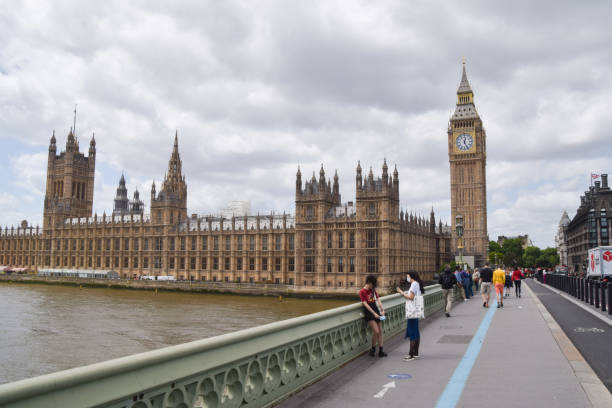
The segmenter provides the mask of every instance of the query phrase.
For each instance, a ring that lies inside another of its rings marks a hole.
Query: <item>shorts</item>
[[[373,320],[378,322],[381,320],[378,318],[374,317],[370,311],[363,306],[364,312],[364,318],[366,322]],[[369,305],[376,314],[380,316],[380,313],[376,303],[375,302],[370,304]]]
[[[496,283],[495,285],[496,293],[499,294],[503,294],[504,286],[504,284],[502,283]]]
[[[492,286],[492,283],[490,282],[482,282],[481,287],[481,294],[490,294]]]

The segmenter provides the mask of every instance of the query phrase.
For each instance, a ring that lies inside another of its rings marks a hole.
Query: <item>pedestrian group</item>
[[[459,265],[453,272],[448,264],[444,268],[438,279],[445,304],[445,316],[450,317],[455,287],[464,302],[474,296],[474,290],[480,290],[484,308],[489,308],[491,293],[495,290],[497,302],[497,308],[503,308],[504,298],[510,296],[511,287],[515,287],[515,297],[521,298],[521,281],[526,275],[518,268],[513,269],[498,267],[492,270],[487,262],[482,269],[477,269],[471,274]],[[404,291],[399,286],[396,291],[406,299],[406,317],[407,321],[405,339],[409,339],[410,343],[409,353],[404,356],[404,361],[409,361],[419,358],[420,335],[419,326],[419,319],[424,318],[424,301],[423,297],[425,290],[422,280],[416,271],[410,271],[407,275],[408,290]],[[376,290],[378,282],[376,275],[367,275],[364,287],[359,292],[359,296],[362,303],[365,323],[370,327],[372,334],[370,356],[386,357],[383,347],[382,321],[386,319],[384,307]],[[375,352],[378,345],[378,353]]]

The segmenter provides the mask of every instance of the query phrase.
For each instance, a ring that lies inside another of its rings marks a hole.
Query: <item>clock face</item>
[[[456,139],[456,145],[458,149],[463,151],[467,151],[471,149],[473,144],[473,139],[471,135],[467,133],[464,133],[459,135]]]

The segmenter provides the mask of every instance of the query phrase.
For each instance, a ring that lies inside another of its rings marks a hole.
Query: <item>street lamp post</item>
[[[459,252],[460,262],[462,266],[463,264],[463,260],[462,256],[463,250],[463,242],[462,238],[463,234],[463,216],[461,215],[457,215],[455,219],[455,226],[457,237],[457,247]]]

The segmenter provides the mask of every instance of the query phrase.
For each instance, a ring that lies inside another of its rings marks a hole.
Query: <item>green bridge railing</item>
[[[350,305],[201,340],[6,384],[0,386],[0,407],[64,407],[155,408],[222,407],[261,407],[270,405],[283,399],[369,350],[370,344],[370,332],[364,322],[361,303]],[[381,297],[387,316],[383,326],[386,339],[400,332],[405,328],[404,298],[397,294]],[[425,304],[426,317],[445,307],[440,285],[426,287]]]

